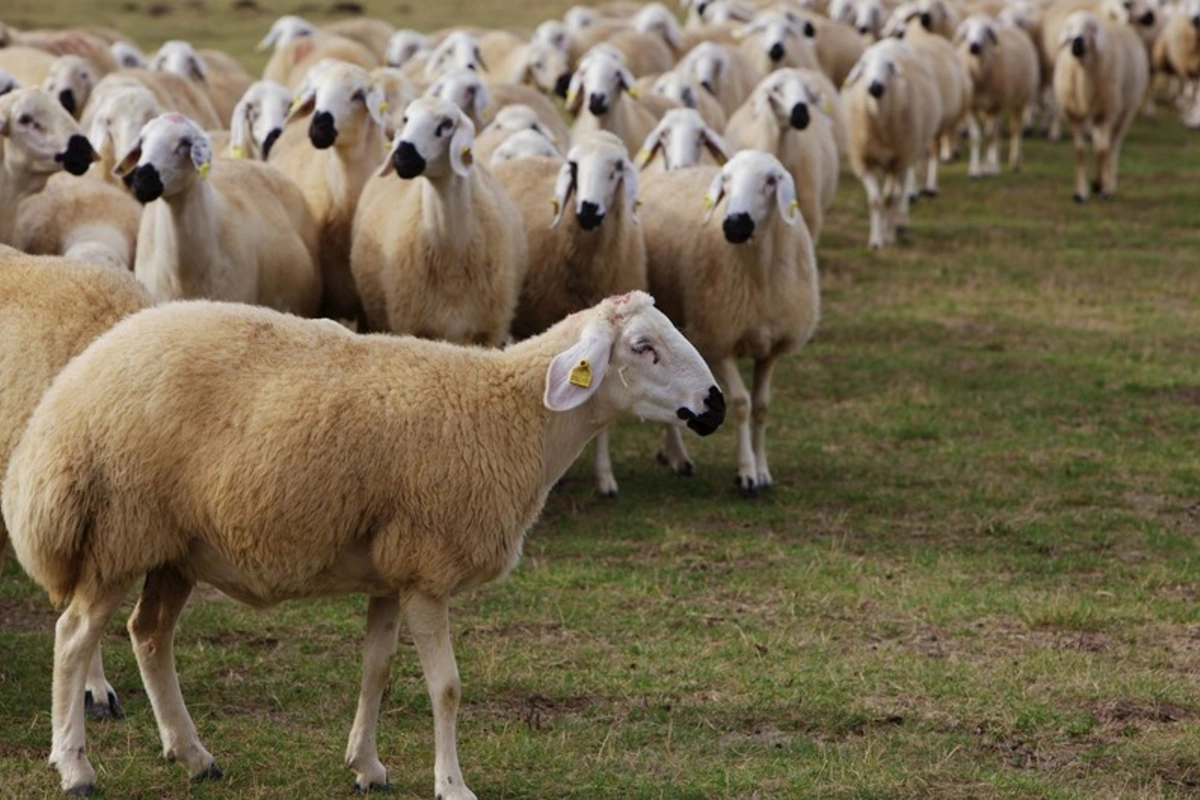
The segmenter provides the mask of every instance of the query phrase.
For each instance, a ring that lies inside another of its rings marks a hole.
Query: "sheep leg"
[[[95,651],[90,663],[85,685],[84,704],[88,715],[96,719],[119,719],[124,716],[123,709],[115,690],[107,680],[104,673],[101,649],[98,645]]]
[[[393,596],[373,597],[368,600],[366,633],[363,658],[363,671],[357,710],[347,745],[345,761],[347,767],[355,771],[355,791],[367,792],[376,787],[384,788],[388,786],[387,770],[378,758],[376,742],[376,731],[381,701],[389,679],[398,636],[399,598]]]
[[[985,122],[985,135],[988,145],[985,167],[986,174],[995,175],[1000,173],[999,151],[1000,131],[1000,117],[996,115],[989,115]]]
[[[896,180],[885,188],[888,193],[885,200],[889,205],[889,212],[891,216],[891,223],[890,240],[894,242],[896,233],[907,230],[910,220],[910,205],[916,202],[916,168],[911,166],[905,170],[903,185],[893,173]]]
[[[618,486],[613,471],[610,454],[609,432],[605,430],[596,436],[595,445],[595,461],[596,491],[599,496],[607,498],[615,498],[618,494]]]
[[[878,249],[884,246],[886,237],[885,230],[886,224],[884,218],[883,195],[878,174],[872,170],[868,170],[863,175],[862,182],[867,195],[870,223],[870,231],[868,245],[871,249]]]
[[[168,761],[181,763],[194,780],[222,777],[222,773],[200,741],[183,699],[178,680],[173,653],[173,641],[177,620],[194,586],[194,582],[184,577],[176,568],[167,566],[157,569],[147,575],[141,594],[127,625],[143,682],[158,725],[164,756]]]
[[[737,484],[743,497],[752,498],[757,496],[760,488],[757,483],[757,470],[751,432],[751,396],[742,379],[736,359],[731,356],[722,360],[717,366],[718,377],[725,390],[727,406],[732,409],[736,425],[737,445]]]
[[[920,195],[927,197],[936,197],[938,193],[938,178],[939,160],[935,141],[931,146],[928,153],[926,178],[925,187],[921,190]]]
[[[1092,188],[1104,199],[1110,199],[1115,191],[1115,187],[1110,184],[1111,175],[1112,131],[1108,126],[1095,126],[1092,133],[1092,140],[1096,161],[1096,176]]]
[[[1085,203],[1088,198],[1089,190],[1087,176],[1087,170],[1086,145],[1084,129],[1081,124],[1073,124],[1073,132],[1076,184],[1074,199],[1076,203]]]
[[[972,179],[982,177],[982,170],[980,166],[981,135],[981,128],[976,114],[971,114],[968,118],[968,130],[970,146],[968,169],[968,177]]]
[[[753,379],[754,383],[752,401],[752,443],[756,464],[758,489],[770,488],[774,483],[768,465],[765,438],[771,392],[771,380],[775,362],[774,357],[755,361]]]
[[[665,442],[658,454],[659,462],[668,465],[676,475],[683,477],[692,477],[694,473],[694,464],[688,455],[680,427],[668,425],[665,430]]]
[[[127,587],[111,587],[97,597],[78,593],[57,621],[52,684],[52,745],[49,762],[59,773],[62,787],[69,795],[83,796],[89,794],[95,785],[96,775],[86,756],[84,695],[88,669],[108,621],[120,603]]]
[[[477,800],[475,795],[466,786],[461,773],[456,748],[456,716],[461,695],[460,681],[450,638],[447,601],[414,592],[404,603],[409,628],[418,652],[431,701],[434,717],[435,753],[435,795],[443,800]]]
[[[1008,159],[1008,165],[1010,170],[1014,172],[1019,172],[1021,163],[1022,112],[1016,111],[1010,115],[1010,141]]]

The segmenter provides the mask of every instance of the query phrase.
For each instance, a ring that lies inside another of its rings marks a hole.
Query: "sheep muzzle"
[[[755,225],[753,220],[747,212],[740,212],[726,217],[723,224],[723,230],[726,240],[732,244],[742,244],[749,240],[753,233]]]
[[[585,201],[581,203],[576,215],[579,226],[585,231],[591,231],[599,227],[604,220],[605,214],[599,210],[599,206],[595,203],[589,201]]]
[[[878,81],[874,81],[869,85],[868,90],[869,94],[876,99],[881,98],[884,93],[884,84]]]
[[[425,171],[426,162],[411,142],[403,141],[392,155],[392,164],[401,179],[412,179],[421,175]]]
[[[131,174],[130,186],[136,199],[144,205],[159,199],[162,195],[164,188],[157,170],[152,164],[145,164],[137,167]]]
[[[1156,18],[1155,14],[1152,10],[1148,10],[1138,18],[1139,24],[1145,27],[1148,27],[1154,25]]]
[[[554,93],[561,98],[566,98],[569,89],[571,78],[571,73],[567,72],[562,74],[557,78],[554,89]]]
[[[76,101],[74,93],[69,87],[59,92],[58,98],[61,105],[66,109],[69,114],[74,115],[76,110]]]
[[[711,386],[705,401],[706,410],[698,414],[685,407],[679,408],[676,413],[678,418],[685,421],[687,426],[702,436],[707,436],[716,431],[724,421],[726,408],[723,396],[718,386]]]
[[[1086,43],[1082,37],[1076,37],[1072,40],[1071,49],[1072,55],[1077,58],[1083,58],[1087,52]]]
[[[321,111],[313,115],[309,130],[309,138],[316,149],[326,149],[332,146],[336,141],[338,133],[334,121],[333,115],[327,111]]]
[[[805,103],[797,103],[792,108],[790,114],[790,123],[793,128],[797,130],[803,130],[807,128],[811,120],[809,109]]]
[[[775,42],[768,51],[768,55],[772,62],[778,63],[780,61],[785,57],[786,53],[785,49],[781,43]]]
[[[591,114],[598,116],[602,116],[608,112],[608,105],[606,97],[600,94],[593,93],[589,95],[588,108]]]
[[[69,173],[76,176],[80,176],[86,173],[91,163],[96,157],[95,152],[87,138],[80,134],[74,134],[68,140],[68,145],[64,152],[55,155],[55,161],[62,164]]]
[[[977,56],[982,52],[982,45],[978,42],[972,42],[969,46],[969,54]]]

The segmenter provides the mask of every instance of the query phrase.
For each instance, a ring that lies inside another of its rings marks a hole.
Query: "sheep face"
[[[861,0],[854,5],[852,24],[861,36],[876,36],[881,28],[883,23],[884,9],[881,3],[868,0]]]
[[[694,109],[698,108],[697,87],[690,77],[674,71],[670,71],[660,76],[653,83],[653,91],[666,97],[687,108]]]
[[[236,157],[247,156],[265,161],[273,145],[282,132],[292,101],[291,92],[285,87],[273,81],[258,81],[251,86],[235,107],[232,117],[230,142],[232,154]]]
[[[520,104],[514,104],[501,109],[488,127],[492,130],[518,132],[530,131],[545,139],[553,147],[557,144],[555,134],[546,127],[533,109],[526,105]]]
[[[1105,48],[1104,36],[1101,24],[1096,17],[1086,12],[1074,12],[1066,20],[1060,33],[1059,48],[1069,45],[1072,56],[1081,61],[1087,62],[1091,55]]]
[[[432,80],[446,71],[457,69],[467,69],[476,71],[487,70],[487,66],[483,61],[476,39],[465,32],[455,32],[448,35],[431,53],[424,69],[426,80]]]
[[[442,99],[425,97],[412,102],[406,110],[402,130],[397,134],[387,162],[381,168],[379,175],[386,175],[393,167],[401,179],[412,179],[423,176],[435,181],[451,175],[466,177],[473,163],[474,125],[458,106]]]
[[[262,51],[272,47],[278,48],[283,46],[295,39],[315,36],[318,32],[317,27],[303,18],[292,15],[285,15],[274,22],[266,36],[257,44],[257,50]]]
[[[889,47],[891,40],[886,40],[868,48],[846,78],[845,86],[849,87],[861,81],[866,85],[868,94],[877,101],[883,98],[892,84],[903,78],[901,71]]]
[[[20,85],[12,75],[2,68],[0,68],[0,97],[18,89]]]
[[[756,10],[754,6],[745,3],[728,0],[712,0],[712,2],[706,2],[702,1],[694,6],[699,17],[705,25],[721,25],[748,22],[753,19]]]
[[[797,71],[788,69],[775,71],[756,88],[753,98],[753,107],[756,118],[769,114],[774,115],[781,127],[804,131],[809,125],[812,118],[812,106],[819,105],[819,99],[802,77]]]
[[[719,164],[724,164],[729,158],[728,150],[721,137],[706,125],[697,111],[687,108],[669,110],[648,137],[637,157],[638,166],[645,168],[660,151],[666,170],[679,169],[699,164],[704,150],[708,150]]]
[[[1153,8],[1148,0],[1110,0],[1106,3],[1108,14],[1113,20],[1136,26],[1147,27],[1153,27],[1157,21],[1157,17]]]
[[[539,157],[546,157],[561,160],[561,154],[547,138],[534,130],[524,129],[515,132],[502,142],[494,151],[491,160],[492,166],[505,162],[524,158]]]
[[[725,214],[723,222],[723,234],[730,244],[742,244],[750,240],[756,229],[760,230],[770,226],[772,215],[776,213],[787,225],[794,225],[798,214],[794,183],[791,175],[774,156],[760,151],[746,150],[736,154],[715,177],[706,194],[704,201],[708,210],[704,219],[706,225],[717,207],[725,197]]]
[[[8,141],[2,153],[5,164],[14,170],[33,174],[46,175],[64,168],[73,175],[82,175],[96,158],[96,154],[74,118],[49,94],[39,89],[18,89],[4,95],[0,100],[0,136]]]
[[[735,30],[733,35],[737,39],[744,39],[754,37],[772,64],[778,65],[787,56],[789,48],[795,49],[802,46],[800,39],[802,33],[807,38],[815,37],[815,28],[811,22],[807,20],[800,22],[781,12],[766,12],[757,15],[753,21]]]
[[[386,104],[382,94],[373,83],[369,74],[362,67],[331,59],[323,59],[310,69],[289,113],[289,119],[311,112],[309,138],[316,149],[327,149],[336,145],[351,147],[357,146],[369,126],[383,126]]]
[[[592,231],[600,227],[609,211],[623,202],[627,213],[633,214],[638,188],[637,174],[629,160],[624,146],[617,137],[606,133],[598,133],[588,137],[570,149],[567,163],[562,166],[556,181],[554,204],[556,211],[551,227],[558,224],[573,193],[576,199],[575,210],[577,222],[584,231]]]
[[[111,45],[111,53],[122,69],[142,69],[147,67],[148,63],[143,53],[134,45],[128,42],[118,41]]]
[[[974,14],[961,23],[956,34],[956,41],[961,49],[965,49],[970,55],[981,60],[989,58],[998,43],[998,37],[995,26],[988,18]]]
[[[391,67],[400,67],[420,53],[431,51],[431,46],[426,36],[414,30],[406,29],[395,32],[389,37],[385,52],[385,63]]]
[[[633,76],[619,60],[606,51],[594,49],[581,60],[579,67],[571,79],[567,94],[567,110],[574,114],[578,114],[586,97],[588,112],[597,117],[604,116],[621,93],[627,91],[634,83]]]
[[[178,113],[166,113],[147,123],[134,146],[114,168],[114,172],[126,180],[137,200],[144,204],[162,198],[170,198],[187,190],[197,181],[205,178],[212,163],[212,145],[207,133],[193,121]]]
[[[646,421],[689,427],[701,435],[712,434],[725,419],[725,400],[711,372],[696,349],[653,304],[653,299],[645,292],[633,292],[627,295],[609,298],[597,306],[577,314],[587,319],[576,342],[553,358],[546,373],[544,404],[550,411],[565,412],[591,401],[595,407],[619,413],[631,413]]]
[[[105,93],[104,98],[93,114],[88,136],[92,146],[101,156],[112,157],[122,155],[132,148],[144,126],[162,112],[157,101],[149,90],[140,85],[132,85],[112,93]]]
[[[480,121],[484,111],[490,103],[490,96],[485,84],[477,72],[469,70],[455,70],[444,74],[426,90],[425,96],[437,98],[450,102],[457,106],[475,121]]]
[[[563,19],[565,27],[570,34],[580,34],[593,26],[600,18],[599,14],[593,9],[583,6],[574,6],[567,11]]]
[[[554,93],[565,98],[571,77],[566,56],[558,49],[543,42],[532,42],[524,47],[524,57],[517,60],[513,74],[509,76],[510,83],[531,84],[548,93]]]
[[[54,61],[47,75],[42,88],[53,96],[57,97],[65,109],[73,116],[77,117],[90,96],[92,91],[98,80],[95,70],[88,61],[78,56],[68,55],[60,57]]]
[[[650,3],[642,8],[633,18],[633,28],[642,33],[655,34],[661,37],[669,46],[677,51],[683,46],[682,30],[675,16],[662,3]]]
[[[178,40],[172,40],[164,43],[150,62],[150,70],[170,72],[193,82],[204,82],[207,78],[207,68],[203,61],[189,42]]]
[[[680,66],[680,70],[694,79],[711,94],[716,95],[729,70],[729,57],[719,45],[711,42],[702,42],[690,51]]]
[[[561,52],[565,57],[568,53],[570,46],[570,34],[565,24],[557,20],[547,20],[538,25],[530,41],[548,44]]]

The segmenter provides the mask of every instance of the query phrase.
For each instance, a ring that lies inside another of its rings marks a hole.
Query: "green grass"
[[[906,245],[877,255],[866,251],[865,199],[846,176],[819,248],[825,313],[816,340],[779,369],[770,439],[777,489],[752,503],[735,495],[732,430],[689,443],[700,469],[693,480],[673,479],[653,461],[658,431],[626,422],[614,432],[614,459],[623,494],[615,503],[592,498],[588,464],[577,464],[528,539],[525,560],[513,576],[456,601],[452,617],[464,692],[459,749],[468,782],[481,798],[1103,798],[1200,796],[1200,570],[1195,533],[1200,512],[1200,141],[1167,113],[1135,127],[1123,156],[1121,195],[1115,202],[1073,205],[1068,145],[1029,141],[1024,173],[968,183],[962,162],[945,167],[942,197],[918,204]],[[203,738],[227,773],[222,782],[192,787],[180,768],[162,762],[153,721],[122,626],[115,621],[104,646],[109,672],[129,712],[124,722],[89,724],[90,751],[106,798],[286,798],[348,796],[352,777],[340,764],[357,692],[364,601],[349,599],[293,603],[266,614],[214,599],[194,602],[182,621],[177,648],[182,687]],[[56,796],[57,780],[46,767],[53,613],[10,558],[0,588],[0,798]],[[402,644],[380,727],[380,750],[399,798],[429,797],[432,780],[432,718],[411,643]],[[108,20],[136,31],[144,44],[179,33],[244,54],[282,5],[268,14],[230,17],[181,9],[133,28],[125,11]],[[414,3],[407,17],[388,4],[370,4],[402,24],[535,22],[546,9],[513,12],[507,4]],[[67,0],[19,1],[6,22],[71,22]]]

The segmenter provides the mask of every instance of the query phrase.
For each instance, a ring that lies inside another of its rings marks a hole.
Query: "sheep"
[[[528,159],[497,165],[496,176],[520,209],[529,246],[529,270],[525,276],[511,333],[519,340],[543,332],[561,319],[609,295],[646,288],[645,246],[636,215],[637,174],[619,137],[602,130],[582,138],[572,147],[565,162],[561,157]],[[611,463],[607,430],[597,436],[595,457],[596,491],[602,497],[615,497],[619,491]],[[573,195],[575,224],[560,224]],[[546,198],[553,198],[554,214],[547,213]]]
[[[395,33],[395,27],[383,19],[368,17],[356,17],[326,23],[323,27],[323,31],[357,42],[367,48],[378,58],[384,58],[391,36]]]
[[[715,131],[706,125],[698,112],[689,108],[677,108],[667,112],[644,142],[635,159],[638,169],[659,172],[699,165],[724,164],[730,156],[730,151],[723,138]]]
[[[960,16],[954,5],[943,0],[916,0],[915,7],[921,19],[922,28],[947,40],[953,39],[960,24]]]
[[[906,45],[894,39],[883,39],[867,49],[845,84],[842,96],[849,123],[848,161],[853,173],[862,182],[867,195],[870,217],[869,247],[876,249],[894,242],[896,228],[906,223],[908,196],[905,185],[907,175],[920,159],[931,152],[934,134],[942,118],[940,94],[934,78],[923,61]]]
[[[1036,99],[1040,88],[1040,68],[1038,54],[1028,34],[1020,28],[997,23],[983,16],[971,15],[962,22],[956,34],[959,57],[970,75],[973,85],[972,116],[969,124],[971,147],[968,175],[972,178],[999,173],[999,145],[1001,121],[1007,116],[1010,136],[1008,167],[1015,172],[1020,168],[1022,125],[1026,111]],[[983,168],[980,163],[981,123],[988,142],[987,166]]]
[[[839,156],[831,120],[821,109],[821,97],[811,89],[800,69],[779,69],[767,76],[756,88],[750,99],[732,116],[726,131],[726,142],[733,151],[756,150],[774,155],[792,175],[801,213],[814,243],[819,241],[825,214],[832,205],[837,187],[839,167]]]
[[[146,69],[150,65],[140,49],[131,42],[119,41],[113,43],[110,47],[111,52],[119,68],[130,69]]]
[[[262,78],[280,83],[294,92],[303,84],[309,71],[316,65],[326,59],[342,61],[368,71],[380,66],[380,60],[374,53],[359,42],[329,33],[318,32],[293,38],[277,45],[263,72]]]
[[[837,20],[851,25],[867,43],[874,42],[879,38],[886,18],[887,10],[881,0],[856,0],[852,6],[852,18],[848,20]]]
[[[490,156],[485,162],[494,169],[499,164],[517,159],[537,157],[561,158],[561,153],[554,144],[541,133],[530,129],[510,132],[499,144],[490,151]]]
[[[168,304],[122,321],[65,368],[30,419],[4,482],[3,507],[17,559],[64,609],[56,629],[51,758],[66,791],[85,795],[97,781],[88,759],[82,713],[83,672],[112,613],[136,580],[146,579],[128,627],[167,756],[198,779],[222,774],[200,741],[178,689],[172,646],[175,624],[196,581],[203,580],[258,608],[320,593],[369,595],[363,683],[345,758],[359,792],[388,785],[387,770],[377,756],[375,732],[402,609],[425,672],[435,721],[435,793],[445,800],[473,800],[458,762],[454,729],[461,689],[450,640],[448,605],[451,596],[509,573],[519,561],[524,535],[539,515],[549,491],[588,442],[622,413],[710,435],[724,420],[724,399],[702,357],[641,292],[608,300],[562,321],[544,334],[498,352],[406,337],[359,336],[327,322],[302,320],[265,309],[211,302]],[[450,412],[430,426],[429,404]]]
[[[228,155],[235,158],[247,157],[256,160],[266,161],[272,147],[282,133],[293,99],[291,92],[280,84],[266,80],[253,83],[234,108],[231,120]]]
[[[733,113],[745,100],[762,77],[736,48],[727,47],[711,42],[702,42],[687,53],[677,66],[678,71],[691,77],[716,98],[727,115]]]
[[[255,48],[260,52],[270,49],[277,49],[297,39],[312,37],[318,35],[319,29],[316,25],[298,16],[292,15],[285,15],[275,20],[268,32]]]
[[[131,149],[145,124],[164,112],[153,92],[138,82],[106,77],[98,84],[86,109],[81,122],[98,157],[98,161],[89,172],[89,176],[123,189],[123,185],[113,171],[119,158]]]
[[[42,86],[44,90],[57,98],[68,112],[78,119],[94,88],[100,80],[98,72],[90,62],[80,56],[64,55],[55,60]]]
[[[798,21],[782,11],[759,12],[751,22],[735,30],[734,35],[739,41],[739,48],[753,67],[760,73],[765,75],[776,69],[787,67],[820,68],[812,39],[816,34],[816,29],[810,20]]]
[[[491,118],[510,105],[520,104],[534,110],[540,121],[552,134],[555,141],[565,142],[570,134],[558,111],[548,98],[540,92],[528,86],[497,84],[486,85],[477,71],[466,69],[456,69],[444,72],[426,91],[424,95],[448,100],[459,106],[471,119],[477,130],[482,129]]]
[[[316,229],[300,191],[272,166],[240,159],[221,159],[214,164],[210,137],[193,121],[173,112],[148,122],[133,149],[122,158],[116,168],[144,208],[137,239],[134,273],[156,300],[207,298],[261,304],[303,315],[315,314],[321,298],[320,275],[316,262]]]
[[[30,256],[0,244],[0,384],[5,388],[0,393],[0,475],[5,470],[18,439],[46,388],[66,364],[100,334],[127,315],[150,305],[150,299],[131,273],[69,261],[58,257]],[[83,689],[84,712],[96,718],[120,718],[124,713],[117,694],[104,675],[100,647],[96,648],[90,661]],[[4,559],[7,531],[4,521],[0,516],[0,567]]]
[[[571,129],[572,142],[588,133],[600,130],[607,130],[617,135],[630,151],[635,151],[658,122],[656,116],[635,98],[629,96],[628,91],[634,82],[633,75],[614,57],[605,51],[591,51],[580,63],[571,80],[566,103],[567,111],[577,117]],[[586,111],[583,110],[586,97]]]
[[[467,69],[479,72],[488,70],[488,66],[483,60],[476,38],[467,32],[455,31],[448,35],[433,49],[423,67],[423,76],[426,81],[432,81],[445,72],[457,69]]]
[[[403,125],[403,111],[419,94],[410,79],[400,69],[393,67],[378,67],[370,72],[370,78],[374,87],[379,91],[383,99],[383,133],[385,141],[390,141]]]
[[[41,86],[46,79],[57,57],[41,49],[19,46],[0,47],[0,69],[3,69],[21,85],[26,87]]]
[[[496,60],[493,66],[494,74],[500,77],[501,82],[520,85],[530,85],[548,94],[555,94],[565,97],[569,84],[571,74],[565,54],[553,46],[543,42],[534,41],[514,48],[504,60]]]
[[[557,137],[553,131],[544,124],[534,110],[524,104],[515,104],[501,109],[477,137],[474,148],[475,157],[483,163],[491,163],[495,151],[516,132],[529,131],[544,140],[549,147],[550,154],[559,154],[557,147],[560,143],[565,145],[565,141]],[[547,148],[537,147],[543,151]]]
[[[1087,202],[1088,190],[1084,133],[1089,127],[1097,161],[1095,190],[1105,199],[1115,196],[1120,148],[1136,114],[1149,82],[1149,67],[1145,49],[1137,35],[1129,26],[1100,19],[1085,10],[1071,13],[1061,28],[1053,78],[1054,94],[1059,107],[1073,128],[1076,174],[1074,200],[1079,203]]]
[[[350,266],[361,297],[368,328],[457,342],[499,346],[509,332],[527,262],[527,245],[523,231],[514,228],[520,218],[518,209],[486,167],[473,163],[474,124],[456,105],[442,99],[423,97],[410,104],[404,129],[398,134],[383,169],[366,184],[354,222]],[[401,227],[388,220],[403,220]],[[401,180],[389,176],[393,169]]]
[[[43,189],[52,174],[64,168],[74,176],[83,175],[96,157],[95,153],[78,124],[54,98],[40,89],[24,88],[0,96],[0,165],[5,179],[0,181],[0,244],[13,242],[18,204],[25,198]]]
[[[727,116],[723,108],[713,95],[703,88],[690,76],[673,69],[650,80],[643,79],[635,84],[635,88],[665,97],[680,107],[692,108],[698,111],[707,126],[718,131],[723,131],[727,123]],[[647,85],[643,89],[643,81]]]
[[[18,208],[13,243],[20,250],[37,255],[61,255],[68,258],[129,271],[133,269],[137,235],[142,209],[127,191],[97,180],[79,180],[68,174],[58,173],[51,176],[45,188],[23,200]]]
[[[209,50],[202,54],[198,53],[188,41],[170,40],[163,44],[150,62],[150,70],[174,73],[194,84],[207,94],[223,127],[229,125],[235,107],[240,99],[248,90],[253,80],[236,61],[219,51]]]
[[[773,485],[766,452],[765,439],[772,371],[778,357],[804,344],[813,334],[819,317],[819,283],[815,253],[806,226],[795,210],[796,198],[792,177],[772,155],[743,150],[721,168],[697,167],[658,174],[644,184],[642,215],[650,290],[667,314],[689,338],[717,374],[729,399],[737,426],[737,482],[742,495],[751,497]],[[690,474],[694,469],[680,438],[669,431],[663,458],[677,474]],[[754,393],[747,392],[736,365],[739,356],[754,359]],[[720,234],[706,224],[720,205],[725,210]],[[695,223],[701,212],[701,196],[705,210],[700,227]]]
[[[863,39],[854,28],[814,15],[810,20],[815,29],[815,46],[817,58],[822,70],[836,86],[842,86],[866,47]]]
[[[1182,96],[1186,108],[1195,110],[1200,99],[1200,0],[1187,0],[1177,13],[1167,21],[1161,34],[1156,49],[1158,60],[1165,72],[1178,76],[1185,86]],[[1185,124],[1196,124],[1196,115],[1193,110],[1192,116],[1184,118]]]
[[[383,95],[362,67],[331,61],[317,65],[294,102],[289,121],[271,153],[268,163],[275,165],[301,188],[317,228],[323,293],[321,315],[365,322],[349,265],[353,219],[363,187],[380,162],[380,155],[385,152]]]
[[[395,31],[389,39],[385,51],[385,63],[388,67],[399,68],[411,60],[420,56],[427,56],[432,50],[432,44],[427,36],[417,31],[409,29]]]
[[[120,70],[108,74],[98,83],[81,116],[81,121],[86,125],[91,117],[90,110],[92,104],[100,102],[105,95],[100,89],[119,85],[140,84],[153,93],[160,107],[165,111],[174,111],[195,120],[206,129],[221,129],[225,126],[204,89],[191,81],[171,72],[136,69],[132,70]]]

